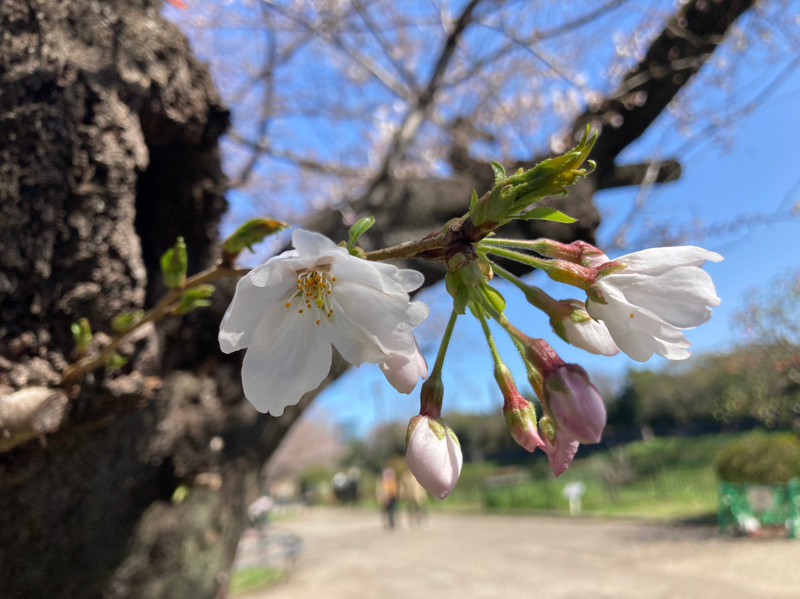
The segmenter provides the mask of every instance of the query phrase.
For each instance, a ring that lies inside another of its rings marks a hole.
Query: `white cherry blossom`
[[[286,406],[297,404],[304,393],[318,387],[329,373],[332,357],[332,345],[350,364],[381,363],[391,383],[394,375],[402,382],[402,391],[409,393],[413,388],[412,373],[397,374],[401,364],[408,360],[416,365],[417,379],[428,372],[418,366],[420,355],[412,331],[428,316],[429,308],[420,301],[410,301],[409,294],[424,282],[420,272],[354,257],[321,234],[297,229],[292,236],[293,250],[286,251],[254,269],[240,280],[220,327],[219,342],[223,352],[228,353],[247,348],[242,368],[242,380],[246,397],[259,411],[281,416]]]
[[[648,249],[618,258],[608,265],[607,274],[600,265],[600,275],[589,291],[589,298],[586,305],[588,313],[605,324],[617,346],[635,361],[647,361],[654,353],[672,360],[688,359],[690,344],[682,331],[694,328],[707,321],[712,315],[711,307],[720,305],[712,278],[701,268],[706,261],[718,262],[724,260],[719,254],[695,246],[681,246]]]

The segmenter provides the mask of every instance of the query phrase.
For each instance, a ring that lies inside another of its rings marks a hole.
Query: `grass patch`
[[[750,433],[734,433],[689,437],[658,438],[592,454],[589,458],[578,459],[567,472],[556,480],[550,473],[543,455],[535,456],[530,465],[510,469],[467,464],[461,482],[469,482],[463,489],[461,483],[443,508],[456,509],[460,506],[475,506],[478,499],[487,510],[504,513],[529,513],[534,512],[569,513],[568,501],[563,495],[564,486],[575,481],[582,481],[586,490],[582,502],[582,512],[587,515],[687,520],[708,517],[718,510],[718,484],[713,467],[716,456],[726,447]]]
[[[281,582],[283,578],[283,571],[277,568],[259,567],[239,570],[234,572],[232,578],[230,588],[231,595],[235,596],[259,590],[271,585]]]

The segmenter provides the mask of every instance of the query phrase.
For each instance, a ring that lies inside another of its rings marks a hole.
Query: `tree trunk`
[[[0,278],[0,397],[20,388],[57,387],[65,364],[74,357],[70,323],[88,317],[100,343],[113,315],[150,306],[161,289],[158,256],[182,234],[190,250],[190,270],[195,272],[213,260],[219,219],[226,207],[218,143],[229,122],[205,66],[193,58],[183,34],[160,17],[160,0],[2,0],[0,10]],[[212,597],[226,587],[226,576],[244,521],[244,507],[257,488],[260,467],[312,396],[277,420],[258,415],[242,400],[237,358],[228,359],[217,350],[216,333],[229,287],[210,309],[156,330],[150,327],[122,350],[131,360],[121,373],[88,375],[79,389],[71,389],[61,429],[39,442],[23,444],[0,455],[0,592],[3,597]],[[172,497],[181,484],[189,491],[179,504]]]

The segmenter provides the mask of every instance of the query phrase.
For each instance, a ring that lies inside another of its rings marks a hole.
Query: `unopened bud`
[[[495,378],[503,394],[504,400],[503,412],[507,427],[512,437],[518,444],[529,452],[533,452],[538,447],[543,447],[544,443],[539,436],[536,424],[537,417],[534,406],[519,393],[510,371],[505,365],[498,363],[495,367]]]
[[[454,433],[440,418],[432,418],[422,415],[410,419],[407,435],[407,444],[406,459],[409,469],[421,485],[436,498],[443,499],[450,495],[458,481],[463,461],[460,445]]]
[[[569,436],[582,443],[599,443],[606,421],[606,410],[601,396],[583,368],[574,364],[567,364],[547,374],[544,380],[547,410],[556,423],[558,431],[565,431]]]

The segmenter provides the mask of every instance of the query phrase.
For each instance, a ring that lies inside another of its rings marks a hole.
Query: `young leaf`
[[[520,217],[521,220],[538,220],[570,224],[576,222],[578,220],[558,210],[543,206],[539,206],[527,212]]]
[[[141,319],[144,315],[144,310],[138,310],[134,312],[128,312],[120,314],[113,318],[111,325],[113,330],[118,333],[125,333],[132,329]]]
[[[491,167],[493,171],[495,179],[495,185],[506,179],[507,177],[506,171],[502,164],[493,160],[491,163]]]
[[[211,301],[209,299],[215,291],[215,286],[208,284],[191,288],[187,290],[181,299],[179,306],[175,309],[175,313],[179,315],[185,315],[199,308],[207,307],[211,305]]]
[[[106,367],[109,371],[113,371],[118,370],[124,366],[128,363],[128,359],[115,352],[111,354],[108,358],[107,362]]]
[[[349,228],[349,240],[347,244],[347,249],[352,252],[353,249],[362,235],[366,233],[376,222],[374,216],[368,216],[360,219]]]
[[[476,189],[474,187],[472,190],[471,200],[470,198],[469,212],[470,214],[472,213],[479,200]]]
[[[184,286],[188,267],[188,258],[186,246],[183,237],[178,237],[174,246],[167,250],[161,257],[161,268],[165,284],[169,288],[180,288]]]
[[[261,242],[268,236],[272,235],[285,229],[288,225],[280,221],[270,219],[259,218],[248,221],[238,228],[232,235],[227,238],[223,244],[223,262],[227,264],[231,264],[245,248],[253,252],[253,245]]]
[[[78,354],[85,354],[91,346],[93,336],[90,323],[87,318],[80,318],[78,321],[71,324],[70,328],[76,348]]]

